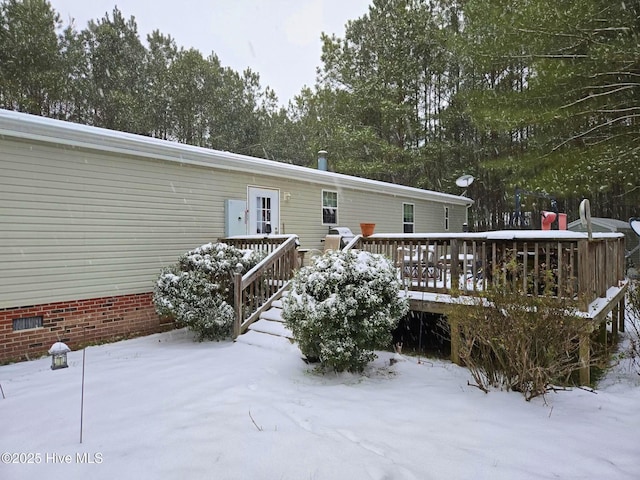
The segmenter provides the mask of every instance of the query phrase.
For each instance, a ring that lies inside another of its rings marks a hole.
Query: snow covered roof
[[[621,230],[628,230],[631,228],[628,222],[616,219],[609,218],[595,217],[591,217],[592,225],[595,225],[607,230],[614,232]],[[582,227],[580,219],[568,223],[567,227],[568,229],[575,230],[586,230],[586,227]]]
[[[425,200],[458,205],[471,205],[474,201],[465,197],[410,187],[294,165],[280,162],[199,147],[138,135],[78,124],[0,109],[0,135],[11,137],[52,143],[80,148],[84,148],[120,154],[157,159],[185,164],[190,164],[225,170],[248,172],[276,177],[282,177],[319,184],[415,198]]]

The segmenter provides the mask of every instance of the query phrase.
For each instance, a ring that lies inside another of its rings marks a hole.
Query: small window
[[[414,216],[415,205],[410,203],[403,203],[403,233],[414,233],[415,229]]]
[[[444,227],[445,231],[448,231],[449,229],[449,207],[444,207]]]
[[[329,225],[336,225],[338,220],[337,218],[338,204],[338,193],[335,191],[328,191],[322,190],[322,223]]]
[[[13,331],[25,330],[29,329],[42,328],[43,324],[43,316],[34,316],[32,317],[28,317],[16,319],[13,319]]]

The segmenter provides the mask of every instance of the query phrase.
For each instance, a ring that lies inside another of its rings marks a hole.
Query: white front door
[[[248,204],[249,226],[249,234],[279,234],[279,190],[268,189],[253,187],[248,187]]]

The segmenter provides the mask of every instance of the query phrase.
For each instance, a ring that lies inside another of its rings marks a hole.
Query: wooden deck
[[[527,295],[552,295],[565,300],[567,305],[573,307],[607,340],[607,321],[611,318],[611,335],[624,330],[624,301],[627,284],[624,267],[625,240],[623,234],[605,233],[594,234],[590,241],[586,233],[563,231],[522,231],[512,230],[479,233],[435,234],[376,234],[366,237],[357,235],[344,249],[356,249],[383,254],[394,261],[404,286],[402,294],[408,296],[411,310],[445,314],[452,302],[475,306],[489,288],[511,287]],[[249,273],[235,276],[235,305],[237,317],[234,329],[234,338],[243,333],[285,290],[298,265],[297,240],[294,235],[256,236],[220,239],[241,248],[254,248],[269,255]],[[590,347],[591,334],[581,340],[580,358],[581,362],[580,379],[583,384],[589,384]],[[459,338],[456,325],[451,325],[451,360],[459,364]]]
[[[376,234],[366,237],[358,236],[346,247],[382,254],[394,260],[405,287],[404,293],[409,299],[411,310],[444,314],[452,302],[476,306],[488,288],[510,287],[527,295],[552,295],[566,300],[567,306],[573,306],[592,326],[592,331],[598,329],[606,341],[607,321],[611,317],[611,334],[615,336],[624,329],[624,301],[627,284],[624,267],[624,235],[606,233],[594,234],[590,241],[586,233],[563,231],[526,231],[510,230],[479,233],[445,234]],[[580,372],[581,383],[589,384],[590,338],[582,338],[580,357],[583,367]],[[451,325],[452,362],[460,363],[455,325]]]

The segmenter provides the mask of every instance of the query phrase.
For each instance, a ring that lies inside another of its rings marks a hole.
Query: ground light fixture
[[[54,370],[68,367],[67,358],[67,353],[71,351],[69,347],[65,343],[61,342],[55,342],[51,347],[48,352],[51,355],[52,359],[51,369]]]

